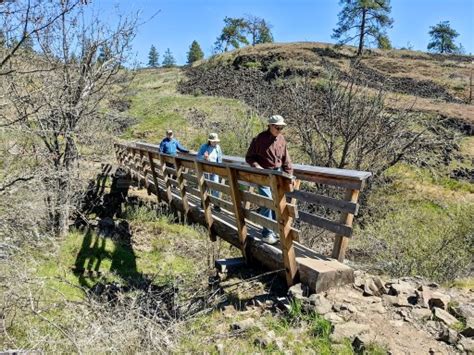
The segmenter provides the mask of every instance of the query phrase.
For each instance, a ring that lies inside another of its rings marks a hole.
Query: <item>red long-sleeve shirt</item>
[[[269,130],[262,132],[253,139],[246,154],[246,162],[253,167],[257,162],[262,168],[269,169],[282,168],[282,170],[289,174],[293,175],[293,168],[287,147],[287,143],[283,135],[279,134],[277,137],[273,136]]]

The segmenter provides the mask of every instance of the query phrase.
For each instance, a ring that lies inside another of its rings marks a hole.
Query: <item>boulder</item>
[[[461,345],[464,351],[468,354],[474,354],[474,340],[470,338],[466,338],[462,337],[461,338],[459,341],[459,345]]]
[[[435,307],[440,308],[446,310],[449,302],[450,302],[451,298],[449,295],[442,294],[441,292],[431,290],[431,289],[425,286],[420,286],[418,290],[416,290],[417,304],[423,307],[429,308],[431,309]]]
[[[412,311],[412,316],[417,320],[427,320],[432,316],[432,312],[428,309],[424,308],[414,308]]]
[[[299,283],[290,287],[288,291],[288,296],[292,299],[303,301],[309,296],[309,288],[305,285]]]
[[[434,317],[438,319],[444,323],[449,326],[451,326],[459,322],[458,321],[454,316],[453,316],[446,311],[440,308],[434,307],[433,309],[433,313]]]
[[[347,337],[353,341],[355,337],[359,336],[363,334],[371,334],[369,325],[356,323],[352,321],[343,323],[335,324],[333,332],[330,336],[331,341],[336,343],[340,343],[344,341]]]
[[[352,343],[352,346],[354,350],[357,354],[365,354],[366,352],[367,345],[375,341],[375,336],[373,333],[369,332],[370,333],[365,333],[357,335],[354,339]]]
[[[395,296],[391,295],[383,295],[382,298],[384,304],[386,305],[390,305],[396,307],[412,307],[412,303],[411,305],[406,296],[407,295],[399,295]]]
[[[314,307],[314,311],[318,314],[323,315],[331,311],[332,306],[329,300],[321,294],[314,294],[309,297],[309,301],[312,306]]]
[[[461,304],[461,305],[454,307],[453,308],[454,313],[457,317],[461,317],[465,319],[472,318],[474,319],[474,305],[468,304]]]
[[[244,331],[256,326],[256,324],[254,320],[250,318],[237,322],[231,324],[230,327],[233,330],[237,330]]]
[[[473,317],[469,317],[467,318],[466,319],[466,326],[461,333],[461,335],[462,335],[469,338],[473,338],[474,336],[474,319]]]
[[[391,283],[390,286],[388,294],[396,296],[401,295],[403,294],[406,295],[411,295],[415,294],[415,288],[411,283],[404,281],[398,280],[398,282],[396,283]]]
[[[380,278],[376,277],[370,277],[365,280],[365,281],[362,286],[364,296],[380,296],[385,293],[386,293],[386,291]]]
[[[324,318],[334,324],[336,324],[344,322],[344,319],[339,316],[335,313],[334,312],[330,312],[326,314],[325,313]]]
[[[458,341],[459,337],[458,333],[452,329],[448,327],[443,327],[443,328],[439,335],[437,339],[451,345],[455,345]]]
[[[260,347],[263,349],[265,349],[274,344],[275,344],[276,337],[274,331],[270,330],[267,334],[265,334],[262,336],[255,339],[254,342],[255,345]]]

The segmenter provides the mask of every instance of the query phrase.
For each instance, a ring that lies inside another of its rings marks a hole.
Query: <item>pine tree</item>
[[[261,43],[266,43],[273,42],[273,37],[271,31],[271,25],[263,19],[252,15],[246,15],[245,18],[246,30],[250,36],[250,43],[253,45]]]
[[[240,48],[241,43],[248,46],[249,42],[245,35],[247,28],[247,22],[242,18],[235,18],[225,17],[224,21],[225,25],[220,35],[217,39],[215,43],[215,52],[226,52],[231,45],[234,48]]]
[[[173,67],[176,65],[176,61],[169,48],[168,48],[164,54],[162,65],[163,67],[168,68]]]
[[[344,6],[339,15],[338,27],[334,31],[332,37],[339,40],[340,45],[348,43],[358,38],[358,47],[357,56],[361,55],[363,50],[366,37],[371,37],[376,40],[382,36],[386,36],[384,29],[393,25],[393,19],[389,17],[391,11],[390,0],[340,0],[340,4]]]
[[[191,45],[189,51],[187,55],[187,62],[189,65],[196,61],[197,61],[203,58],[204,56],[204,54],[200,46],[196,40],[194,40]]]
[[[449,21],[443,21],[434,26],[429,27],[432,29],[429,32],[431,37],[431,41],[426,48],[430,51],[441,53],[453,53],[457,52],[458,48],[455,44],[454,40],[459,34],[450,26]]]
[[[273,36],[271,32],[271,28],[272,26],[263,19],[262,20],[259,27],[258,32],[256,43],[258,44],[263,43],[273,43],[274,41]]]
[[[154,68],[158,67],[159,65],[159,54],[154,45],[152,45],[149,52],[148,57],[148,66]]]
[[[388,50],[392,49],[392,46],[389,38],[386,35],[382,35],[377,38],[377,46],[379,49]]]

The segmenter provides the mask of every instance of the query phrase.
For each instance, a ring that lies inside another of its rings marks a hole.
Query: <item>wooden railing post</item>
[[[237,176],[237,171],[231,167],[227,167],[228,175],[228,183],[230,188],[232,201],[233,203],[238,233],[242,254],[248,264],[249,260],[249,256],[247,252],[248,246],[247,231],[247,227],[245,221],[245,216],[244,211],[242,206],[242,202]]]
[[[175,166],[178,185],[178,187],[180,191],[181,196],[183,205],[184,215],[183,221],[186,223],[188,217],[189,209],[189,205],[186,193],[186,187],[185,185],[183,173],[184,173],[184,168],[181,164],[179,160],[175,156],[174,160]]]
[[[148,170],[146,161],[144,153],[140,148],[139,151],[140,157],[142,170],[145,180],[145,188],[146,188],[149,195],[150,195],[150,193],[148,181]]]
[[[166,171],[166,163],[164,157],[165,156],[160,155],[160,159],[161,171],[166,188],[167,203],[170,205],[172,200],[172,197],[171,184],[169,180],[169,177]]]
[[[292,191],[292,183],[290,179],[277,175],[272,174],[270,177],[271,187],[275,213],[278,225],[278,229],[286,274],[287,285],[290,286],[294,284],[298,277],[298,271],[296,261],[291,228],[293,219],[290,217],[287,204],[286,193]]]
[[[348,245],[349,239],[348,237],[336,234],[332,253],[332,257],[336,259],[341,262],[343,262],[345,257],[345,253]],[[353,189],[346,189],[345,200],[350,202],[357,203],[359,194],[359,190]],[[340,222],[348,226],[348,227],[352,227],[353,219],[355,214],[349,213],[342,213],[341,217]]]
[[[208,231],[210,239],[213,242],[217,240],[216,236],[212,230],[213,220],[211,208],[209,199],[208,195],[209,193],[206,185],[205,180],[202,164],[197,160],[195,160],[195,168],[198,181],[198,185],[201,196],[201,199],[203,206],[205,217],[206,222],[208,227]]]
[[[157,198],[157,202],[160,203],[161,201],[159,191],[158,179],[156,173],[156,167],[153,160],[153,156],[151,152],[148,152],[148,155],[149,163],[152,175],[154,185],[155,185],[156,194]]]

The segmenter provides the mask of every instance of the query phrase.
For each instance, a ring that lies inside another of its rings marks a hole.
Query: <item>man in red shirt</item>
[[[290,157],[288,153],[287,144],[285,139],[281,132],[286,125],[282,116],[278,115],[273,115],[268,120],[268,129],[262,132],[253,139],[246,155],[246,162],[253,167],[261,169],[269,169],[283,171],[291,175],[293,174],[293,170]],[[279,240],[273,231],[263,227],[262,232],[262,240],[269,244],[273,244]],[[263,216],[275,220],[276,218],[274,210],[262,207],[258,211]],[[261,195],[272,198],[270,187],[266,186],[259,186],[258,191]]]

